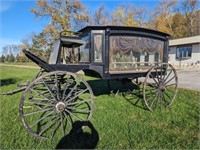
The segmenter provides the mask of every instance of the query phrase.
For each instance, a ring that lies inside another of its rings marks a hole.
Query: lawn
[[[177,96],[170,109],[164,110],[158,110],[154,112],[147,111],[144,107],[141,99],[136,105],[135,103],[138,99],[136,95],[131,99],[127,99],[120,94],[114,96],[108,93],[107,81],[97,80],[94,81],[89,81],[93,89],[95,96],[95,110],[92,118],[90,122],[91,131],[86,128],[82,134],[80,133],[75,137],[66,136],[61,139],[45,140],[41,140],[34,137],[25,130],[20,121],[18,108],[20,99],[22,93],[20,93],[10,96],[1,95],[0,104],[0,149],[44,149],[67,148],[83,148],[116,149],[193,149],[199,149],[199,137],[200,139],[199,130],[199,114],[200,116],[199,100],[200,92],[183,89],[179,89]],[[33,69],[9,67],[5,67],[1,66],[1,92],[12,90],[17,88],[17,84],[21,82],[31,81],[37,73],[38,69]],[[94,80],[94,78],[85,77],[88,80]]]

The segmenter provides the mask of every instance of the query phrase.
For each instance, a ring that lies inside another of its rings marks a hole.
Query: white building
[[[169,42],[169,49],[170,47],[169,56],[169,63],[173,64],[171,65],[186,66],[192,66],[190,65],[200,66],[200,34],[199,36],[195,36],[191,37],[177,39],[171,40]]]

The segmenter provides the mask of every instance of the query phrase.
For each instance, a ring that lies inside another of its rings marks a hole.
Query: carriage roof
[[[123,31],[127,31],[128,29],[128,31],[141,32],[152,34],[153,34],[166,37],[166,38],[170,38],[171,36],[170,34],[156,30],[145,28],[141,27],[127,26],[119,26],[111,25],[108,25],[104,26],[87,26],[79,30],[78,32],[82,33],[87,32],[93,30],[107,30],[107,31],[111,30],[115,30],[122,31],[123,34]]]

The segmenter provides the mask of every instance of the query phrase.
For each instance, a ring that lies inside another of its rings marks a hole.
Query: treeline
[[[22,50],[23,49],[24,49],[26,48],[22,46],[24,45],[7,45],[3,47],[3,52],[4,54],[0,56],[0,61],[1,63],[14,62],[31,62],[31,60],[26,57]],[[42,60],[47,61],[48,61],[48,59],[50,55],[50,51],[48,50],[47,50],[33,49],[31,46],[28,50],[33,53],[37,56],[41,58]]]
[[[200,35],[200,17],[199,0],[159,0],[157,4],[153,9],[143,6],[139,7],[139,6],[134,5],[134,1],[128,1],[124,4],[117,6],[112,10],[111,10],[103,4],[95,11],[91,13],[91,11],[78,0],[36,0],[36,7],[31,9],[30,12],[34,14],[38,18],[49,18],[50,21],[46,27],[38,34],[32,33],[28,36],[22,40],[22,44],[19,45],[19,51],[24,48],[34,52],[39,55],[41,59],[47,60],[50,53],[49,52],[52,46],[52,43],[59,38],[60,32],[64,30],[67,31],[76,31],[85,26],[90,25],[117,25],[132,26],[143,27],[162,31],[171,34],[173,39],[187,37],[191,36]],[[19,54],[19,59],[15,60],[22,61],[28,61],[23,54]]]
[[[18,55],[14,56],[11,52],[11,54],[3,55],[0,56],[0,61],[1,63],[14,62],[31,62],[31,60],[26,57],[22,52],[21,50]],[[37,50],[30,50],[30,51],[42,59],[42,60],[47,61],[48,61],[48,59],[50,55],[49,51]]]
[[[9,54],[5,56],[3,54],[0,58],[0,62],[15,62],[15,58],[16,59],[13,54]]]

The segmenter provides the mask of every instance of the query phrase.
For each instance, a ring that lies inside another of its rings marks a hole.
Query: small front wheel
[[[157,108],[161,108],[160,109],[169,107],[173,102],[175,98],[177,93],[177,89],[178,79],[177,74],[175,69],[171,64],[165,63],[161,63],[151,68],[148,72],[145,78],[143,88],[143,96],[146,107],[151,111],[153,111],[157,109]]]

